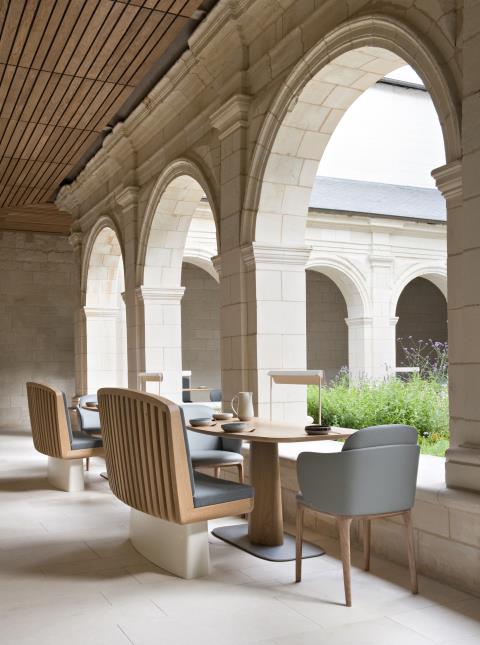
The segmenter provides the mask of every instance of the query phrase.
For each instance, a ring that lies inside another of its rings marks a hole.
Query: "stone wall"
[[[66,391],[68,397],[74,395],[74,376],[73,327],[74,305],[77,295],[78,284],[73,252],[66,237],[54,235],[13,232],[0,232],[0,428],[19,430],[27,429],[29,425],[25,383],[30,380],[36,380],[53,385]]]
[[[430,338],[434,341],[446,342],[448,337],[447,322],[447,304],[444,296],[438,288],[429,281],[423,278],[416,278],[405,287],[399,299],[396,312],[398,319],[396,330],[398,339],[404,339],[397,342],[397,365],[403,365],[403,356],[402,345],[410,346],[411,344],[420,340],[428,341]],[[408,340],[411,335],[412,339]]]
[[[327,381],[335,377],[343,366],[348,366],[348,331],[345,319],[348,315],[345,301],[340,291],[333,281],[326,276],[316,271],[307,271],[306,287],[307,293],[306,305],[307,325],[307,369],[323,369]]]
[[[182,369],[192,371],[192,386],[203,385],[220,388],[221,379],[220,374],[220,323],[219,286],[215,279],[202,269],[189,263],[184,263],[182,270],[182,285],[185,289],[181,307],[182,321]]]

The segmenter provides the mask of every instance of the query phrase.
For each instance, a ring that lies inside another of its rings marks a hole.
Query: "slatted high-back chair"
[[[130,538],[137,550],[159,566],[187,579],[208,573],[208,543],[207,520],[221,517],[246,513],[253,509],[253,489],[249,486],[212,477],[193,471],[180,409],[176,404],[164,398],[134,390],[119,388],[104,388],[98,391],[98,397],[108,477],[113,493],[131,508]]]
[[[98,437],[92,437],[85,433],[72,430],[65,394],[62,392],[44,384],[29,382],[27,386],[27,394],[33,442],[37,451],[48,456],[48,479],[53,486],[71,492],[84,490],[83,458],[103,455],[102,440]]]

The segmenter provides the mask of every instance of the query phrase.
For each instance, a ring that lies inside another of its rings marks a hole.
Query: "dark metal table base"
[[[222,527],[218,527],[212,530],[212,534],[216,537],[240,549],[264,560],[281,562],[295,560],[295,538],[287,534],[284,534],[284,541],[282,546],[267,546],[251,543],[248,537],[248,524],[236,524]],[[325,551],[318,547],[309,543],[303,542],[302,553],[302,558],[310,558],[324,555]]]

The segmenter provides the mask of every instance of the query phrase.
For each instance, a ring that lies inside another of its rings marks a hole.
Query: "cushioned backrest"
[[[369,427],[359,430],[349,437],[344,444],[343,451],[393,445],[405,445],[416,444],[418,437],[416,428],[399,424],[391,424],[389,425],[382,425]]]
[[[81,430],[86,431],[100,430],[100,419],[99,412],[92,410],[88,410],[83,407],[81,407],[87,403],[97,403],[97,394],[91,394],[89,395],[85,395],[80,397],[78,402],[77,411]]]
[[[222,449],[220,437],[211,436],[188,430],[186,430],[190,450],[218,450]],[[191,419],[198,418],[212,418],[212,409],[208,406],[198,404],[186,404],[181,406],[186,423]]]

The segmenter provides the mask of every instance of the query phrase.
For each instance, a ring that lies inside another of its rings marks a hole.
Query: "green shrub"
[[[427,379],[414,375],[406,381],[394,378],[379,382],[364,380],[357,382],[351,382],[348,374],[341,374],[337,379],[322,389],[322,424],[358,429],[368,426],[397,423],[410,425],[417,428],[422,452],[442,456],[448,446],[448,425],[449,421],[448,408],[448,398],[446,386],[433,378]],[[318,422],[318,387],[308,386],[308,413]]]

